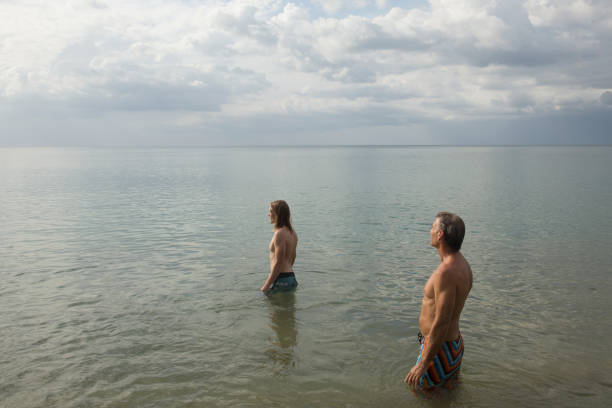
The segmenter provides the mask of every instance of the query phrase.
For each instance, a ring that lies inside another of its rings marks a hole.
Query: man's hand
[[[418,386],[419,380],[419,379],[425,374],[426,370],[428,368],[420,363],[414,366],[410,371],[404,380],[405,382],[414,386]]]
[[[270,286],[269,286],[265,284],[264,283],[264,287],[263,285],[260,290],[265,293],[266,292],[270,290]]]

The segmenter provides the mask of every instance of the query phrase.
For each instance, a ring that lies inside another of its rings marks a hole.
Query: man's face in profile
[[[269,216],[271,225],[276,223],[276,216],[272,208],[270,206],[268,216]]]
[[[439,218],[436,218],[433,223],[430,232],[431,241],[430,239],[430,245],[436,248],[438,248],[440,240],[440,233],[439,222],[440,222]]]

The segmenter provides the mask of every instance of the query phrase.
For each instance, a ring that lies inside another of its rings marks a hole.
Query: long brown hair
[[[286,227],[293,233],[293,229],[291,223],[291,219],[290,210],[288,204],[283,200],[277,200],[270,203],[271,208],[276,217],[275,228],[279,228]]]

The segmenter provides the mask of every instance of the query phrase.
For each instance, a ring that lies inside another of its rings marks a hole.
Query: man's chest
[[[433,301],[435,298],[435,290],[434,288],[435,278],[433,274],[428,280],[424,288],[424,297],[425,299],[429,299]]]

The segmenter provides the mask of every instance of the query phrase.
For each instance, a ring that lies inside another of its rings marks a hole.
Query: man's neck
[[[441,261],[442,262],[443,262],[458,253],[458,251],[453,251],[446,245],[441,243],[437,250],[439,254]]]

